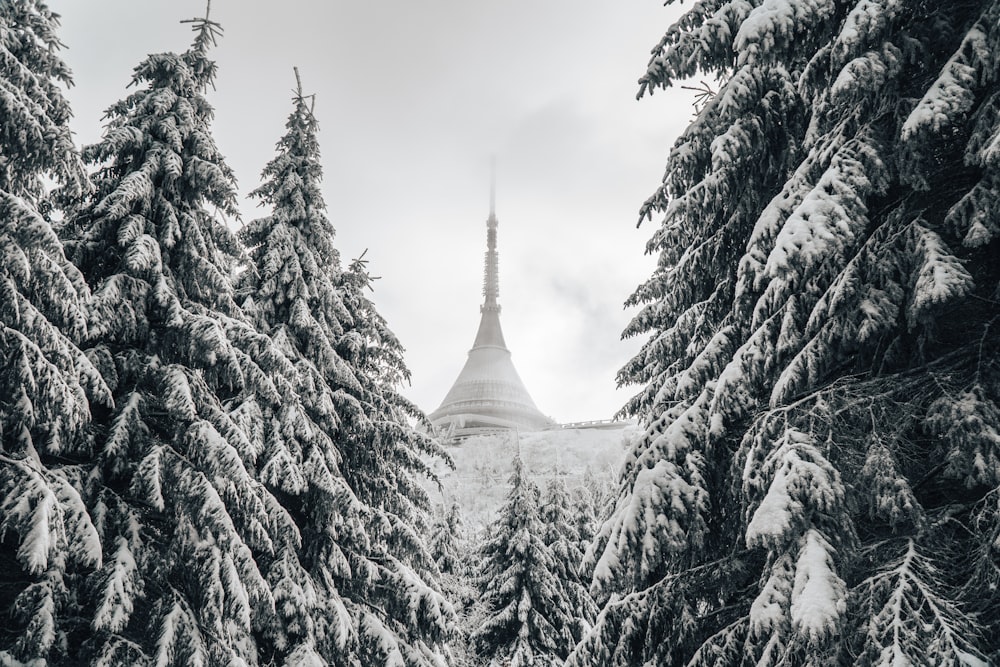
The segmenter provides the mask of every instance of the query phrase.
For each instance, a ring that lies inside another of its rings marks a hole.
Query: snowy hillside
[[[457,466],[454,471],[440,464],[435,469],[442,483],[443,495],[433,488],[432,497],[435,503],[456,500],[461,508],[466,530],[474,533],[488,525],[501,505],[508,491],[508,480],[512,471],[512,462],[518,447],[517,438],[512,433],[476,436],[446,448]],[[626,443],[636,430],[631,426],[624,429],[563,429],[520,434],[519,442],[521,457],[530,476],[539,482],[557,474],[563,476],[567,487],[571,489],[590,477],[595,484],[608,485],[612,483],[623,459]]]

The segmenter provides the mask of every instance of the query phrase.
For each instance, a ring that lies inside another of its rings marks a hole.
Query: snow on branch
[[[836,516],[844,507],[845,491],[838,472],[814,445],[811,436],[793,429],[788,429],[765,459],[762,466],[755,465],[759,455],[753,450],[769,447],[771,443],[759,442],[746,458],[743,475],[745,492],[752,493],[763,488],[765,479],[770,476],[766,494],[753,513],[746,530],[747,547],[777,548],[802,532],[802,528],[824,516]]]
[[[54,554],[60,554],[58,561],[63,562],[65,553],[71,562],[86,567],[99,567],[101,563],[101,551],[99,537],[79,494],[66,479],[43,470],[36,458],[17,459],[0,455],[0,517],[0,534],[11,532],[21,539],[16,554],[17,559],[29,574],[39,575],[51,566]]]
[[[885,42],[879,51],[869,51],[851,60],[842,68],[830,88],[830,100],[833,105],[846,111],[849,106],[862,103],[878,92],[891,81],[895,79],[902,69],[903,63],[903,52],[893,44]]]
[[[925,142],[929,136],[941,136],[945,131],[964,119],[975,104],[980,89],[997,80],[997,50],[1000,33],[996,28],[1000,15],[1000,7],[990,2],[974,26],[968,30],[957,50],[944,65],[934,81],[901,126],[900,137],[904,143]]]
[[[907,309],[907,320],[911,328],[928,319],[931,312],[943,305],[957,301],[971,292],[974,286],[973,278],[958,258],[953,255],[940,235],[926,227],[922,220],[918,220],[911,226],[910,251],[919,263],[916,271],[912,299]]]
[[[1000,433],[997,426],[1000,422],[1000,410],[989,390],[981,384],[977,383],[967,390],[955,394],[947,393],[933,402],[928,410],[926,422],[931,431],[942,439],[947,449],[947,472],[950,476],[961,480],[969,487],[983,485],[994,488],[1000,485]]]
[[[130,620],[139,586],[136,562],[126,538],[118,535],[115,539],[114,555],[107,563],[98,594],[98,602],[92,623],[95,630],[103,630],[113,633],[122,631]]]
[[[601,533],[595,543],[605,545],[595,565],[593,589],[597,592],[615,585],[624,576],[640,581],[677,553],[690,548],[696,548],[704,541],[705,519],[709,504],[703,470],[705,463],[703,451],[707,437],[707,407],[712,391],[707,388],[686,410],[682,410],[659,434],[649,432],[642,440],[653,440],[648,443],[634,445],[645,448],[633,469],[634,479],[624,495],[620,497],[611,518],[602,526]]]
[[[831,19],[836,11],[836,3],[832,0],[765,0],[744,19],[735,37],[734,47],[738,57],[738,65],[753,63],[772,57],[795,39],[820,24]]]
[[[761,462],[762,453],[772,447],[765,431],[760,431],[747,454],[743,471],[744,492],[749,498],[766,488],[766,493],[753,512],[745,532],[746,545],[751,548],[766,548],[771,554],[767,577],[751,608],[750,619],[754,635],[770,637],[771,649],[780,653],[794,649],[798,644],[821,647],[839,632],[846,609],[846,585],[837,572],[838,548],[849,546],[853,531],[846,516],[846,491],[839,474],[814,444],[810,435],[788,427]]]
[[[988,663],[975,647],[979,641],[976,621],[963,613],[958,605],[946,596],[947,587],[939,569],[930,558],[920,554],[913,539],[907,539],[904,553],[857,586],[850,595],[860,602],[858,609],[871,610],[872,614],[858,620],[864,631],[859,657],[860,665],[900,665],[917,664],[950,665],[957,667],[986,667]]]
[[[670,87],[675,80],[687,79],[704,70],[704,64],[712,61],[731,60],[733,37],[740,25],[752,11],[754,5],[746,0],[701,0],[675,24],[667,32],[653,52],[645,74],[641,77],[637,98],[641,98],[647,91],[651,94],[658,88]]]
[[[835,59],[835,66],[840,66],[850,58],[857,56],[865,49],[869,49],[880,42],[893,22],[905,8],[904,0],[859,0],[851,9],[844,20],[839,33],[832,44],[832,52]]]
[[[773,280],[793,282],[822,263],[831,263],[835,266],[842,266],[847,260],[847,256],[868,221],[865,200],[869,194],[882,191],[887,187],[887,173],[876,143],[862,139],[848,144],[835,155],[828,168],[818,182],[787,219],[778,234],[763,271]]]
[[[962,238],[962,245],[967,248],[979,248],[985,246],[1000,235],[1000,220],[992,213],[1000,208],[1000,174],[995,170],[988,170],[983,176],[982,180],[966,193],[949,210],[944,223],[955,230]],[[998,145],[1000,145],[1000,128],[997,129]]]

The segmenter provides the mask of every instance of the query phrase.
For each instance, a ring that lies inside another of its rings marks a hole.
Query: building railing
[[[602,419],[559,424],[556,428],[563,429],[601,428],[625,428],[634,422],[611,419]]]

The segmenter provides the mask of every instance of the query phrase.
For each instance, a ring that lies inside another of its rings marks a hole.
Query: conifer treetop
[[[207,0],[205,12],[203,17],[182,20],[181,23],[192,23],[192,29],[196,34],[195,39],[189,52],[199,54],[206,54],[210,46],[217,46],[217,41],[224,31],[220,23],[210,20],[211,0]],[[205,85],[211,85],[215,71],[213,62],[211,69],[206,71]]]
[[[0,115],[4,118],[0,133],[0,190],[38,202],[46,191],[40,178],[42,174],[52,177],[69,198],[87,193],[89,183],[75,147],[69,125],[72,112],[62,90],[73,85],[71,71],[58,54],[63,45],[58,38],[59,16],[40,0],[22,0],[0,4],[0,77],[5,84],[0,91]]]

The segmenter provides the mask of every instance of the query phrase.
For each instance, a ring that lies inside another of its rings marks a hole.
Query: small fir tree
[[[588,490],[595,516],[598,522],[602,522],[609,517],[613,509],[617,491],[615,475],[617,471],[606,469],[599,473],[595,473],[589,466],[584,471],[583,486]],[[628,444],[623,449],[629,450]]]
[[[410,373],[404,361],[404,348],[368,296],[373,290],[374,277],[369,274],[364,254],[351,262],[340,278],[339,286],[348,316],[338,350],[353,370],[361,388],[357,396],[367,419],[357,421],[353,428],[343,429],[338,445],[345,459],[345,475],[360,498],[382,515],[375,523],[381,526],[387,524],[422,528],[430,509],[429,498],[419,480],[426,478],[438,481],[428,462],[437,458],[449,465],[453,463],[438,441],[430,436],[430,425],[422,411],[399,392],[402,385],[410,381]],[[400,545],[421,568],[428,563],[426,550],[417,544]]]
[[[596,531],[597,525],[596,509],[593,496],[587,487],[581,485],[573,488],[571,496],[571,524],[577,535],[577,548],[581,555],[585,553]]]
[[[455,667],[480,664],[469,637],[480,625],[484,617],[484,610],[472,571],[479,565],[472,562],[477,550],[470,546],[471,539],[466,538],[461,509],[454,499],[447,507],[440,505],[436,509],[429,545],[430,551],[439,572],[439,579],[442,591],[455,608],[456,615],[455,628],[444,651],[448,664]]]
[[[461,509],[456,501],[451,501],[446,510],[442,505],[436,514],[429,544],[432,556],[439,572],[443,574],[462,575],[464,568],[462,527],[464,526],[461,514]]]
[[[273,563],[267,575],[276,592],[282,591],[277,607],[279,621],[262,653],[275,660],[329,660],[352,653],[357,641],[356,622],[340,592],[337,579],[351,570],[350,554],[364,550],[367,537],[361,526],[364,509],[341,474],[341,459],[332,437],[342,426],[342,414],[359,409],[341,387],[358,385],[356,378],[334,349],[345,313],[336,284],[339,255],[333,245],[333,228],[325,217],[319,185],[322,174],[311,98],[303,96],[299,85],[285,135],[277,145],[278,155],[264,168],[264,183],[251,194],[272,208],[270,214],[251,222],[240,231],[240,238],[248,245],[251,263],[240,279],[238,290],[243,310],[288,362],[292,372],[277,374],[286,384],[279,402],[257,392],[245,396],[236,411],[248,424],[259,424],[257,472],[261,481],[283,499],[301,535],[301,548],[293,548]]]
[[[414,665],[435,664],[440,648],[454,630],[455,618],[453,607],[440,593],[433,559],[424,537],[429,529],[430,498],[420,482],[421,478],[438,481],[428,461],[438,457],[451,465],[451,459],[430,433],[429,423],[422,411],[398,391],[411,377],[403,357],[404,349],[367,294],[373,291],[374,277],[369,274],[364,253],[341,272],[338,286],[347,315],[337,349],[357,377],[360,389],[352,396],[361,407],[361,413],[349,413],[335,441],[344,461],[343,470],[348,483],[367,508],[367,532],[371,543],[366,565],[372,574],[371,581],[356,577],[343,583],[361,603],[361,654],[364,661],[373,662],[392,657],[397,651]]]
[[[573,646],[571,605],[556,574],[559,564],[544,540],[545,528],[539,515],[540,491],[526,473],[519,455],[513,460],[513,470],[510,480],[511,489],[498,519],[491,527],[491,536],[482,549],[483,562],[479,574],[479,582],[488,616],[471,638],[481,655],[506,658],[512,666],[523,667],[529,665],[559,665]]]
[[[582,639],[593,623],[597,610],[589,591],[589,587],[581,578],[580,567],[583,560],[583,553],[580,548],[581,537],[573,522],[574,514],[564,482],[559,476],[554,476],[547,484],[540,511],[540,519],[544,527],[543,541],[552,553],[554,564],[553,573],[562,586],[565,598],[569,606],[566,610],[571,619],[570,630],[574,644]]]

